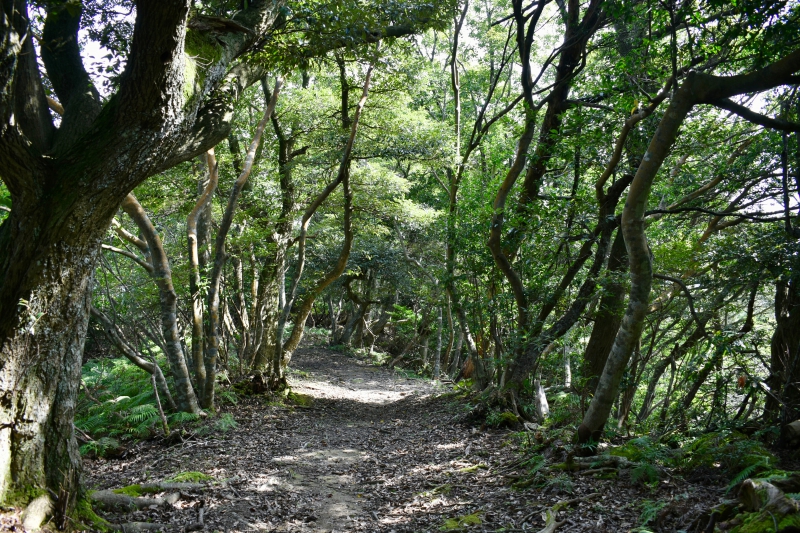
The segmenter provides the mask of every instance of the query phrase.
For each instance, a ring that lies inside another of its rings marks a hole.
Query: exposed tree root
[[[181,497],[180,491],[199,490],[205,487],[199,483],[177,483],[163,482],[161,483],[145,484],[137,486],[135,492],[145,494],[153,494],[162,492],[173,491],[163,496],[157,497],[149,497],[135,496],[110,490],[96,491],[90,494],[90,500],[103,509],[114,511],[125,511],[148,508],[152,506],[162,506],[176,503]]]
[[[732,533],[742,533],[754,531],[769,531],[779,533],[800,532],[800,502],[786,496],[786,493],[795,493],[800,491],[800,475],[796,474],[788,478],[769,480],[748,479],[739,484],[738,501],[728,501],[716,506],[693,521],[686,531],[700,532],[726,531]]]

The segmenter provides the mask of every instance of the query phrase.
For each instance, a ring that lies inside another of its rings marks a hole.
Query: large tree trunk
[[[0,3],[0,175],[12,195],[13,211],[0,228],[0,484],[0,501],[13,494],[30,495],[48,490],[57,498],[56,515],[70,511],[77,495],[80,464],[72,423],[80,377],[81,355],[89,314],[92,274],[102,237],[122,200],[139,182],[206,149],[227,127],[225,119],[213,120],[194,130],[203,98],[188,100],[184,89],[186,24],[190,2],[139,1],[128,63],[117,93],[103,105],[82,65],[77,38],[81,13],[62,3],[48,4],[41,49],[53,90],[65,111],[58,129],[53,126],[44,96],[28,24],[26,1],[16,0]],[[191,90],[214,92],[226,74],[228,64],[254,42],[256,37],[233,32],[217,36],[231,46],[221,47],[216,67]],[[272,24],[275,14],[261,7],[251,10],[247,22],[259,33]],[[233,99],[210,113],[214,116],[235,101],[237,91],[250,81],[244,72],[238,81],[220,89]]]
[[[80,380],[82,353],[89,315],[93,269],[99,248],[99,238],[88,238],[85,232],[68,232],[66,226],[46,212],[24,216],[22,207],[17,202],[11,215],[0,229],[0,257],[4,257],[2,285],[2,346],[0,354],[0,496],[4,499],[15,494],[28,495],[49,489],[65,500],[57,502],[59,509],[70,509],[77,495],[81,463],[73,428],[74,411]],[[66,218],[73,229],[86,220],[75,216]],[[36,238],[39,232],[50,235],[44,238]]]

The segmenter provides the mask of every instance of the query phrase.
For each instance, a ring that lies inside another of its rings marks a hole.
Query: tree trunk
[[[274,90],[266,106],[264,114],[257,127],[247,152],[243,168],[233,185],[215,240],[214,261],[206,299],[207,311],[205,334],[205,348],[204,359],[206,378],[201,403],[204,408],[213,408],[217,361],[220,349],[219,341],[220,325],[220,284],[223,271],[227,260],[226,241],[241,192],[251,173],[255,160],[256,152],[259,146],[264,130],[274,111],[278,96],[283,82],[278,80]],[[213,156],[213,152],[209,152],[209,167],[216,166]]]
[[[192,211],[187,218],[187,232],[188,254],[190,266],[190,291],[192,306],[192,360],[197,394],[201,399],[204,395],[206,376],[204,357],[203,312],[203,301],[201,291],[201,269],[206,263],[208,232],[210,205],[218,183],[218,169],[215,164],[213,147],[205,156],[208,179],[204,188],[201,192]]]
[[[771,339],[770,377],[766,383],[783,404],[779,404],[778,400],[771,395],[767,395],[765,410],[767,416],[784,426],[796,418],[800,409],[800,365],[797,360],[800,356],[800,279],[790,279],[776,282],[775,303],[775,314],[776,326]]]
[[[584,376],[587,380],[585,389],[587,393],[594,393],[605,364],[614,342],[622,319],[626,294],[625,282],[615,277],[625,270],[627,257],[622,231],[618,230],[611,249],[607,270],[610,275],[609,282],[606,286],[599,305],[591,335],[584,353]]]
[[[319,295],[344,272],[348,261],[353,241],[352,214],[353,214],[352,193],[350,186],[350,170],[353,147],[361,114],[368,96],[373,67],[371,64],[366,73],[362,94],[350,123],[350,133],[344,149],[337,177],[312,203],[304,214],[301,227],[301,234],[298,244],[298,271],[293,284],[290,298],[283,310],[283,316],[288,317],[302,272],[304,261],[306,232],[311,218],[319,206],[340,183],[343,185],[344,207],[343,225],[344,241],[337,261],[331,270],[324,275],[306,294],[295,316],[293,329],[289,338],[280,346],[279,353],[275,354],[275,371],[280,385],[285,385],[284,371],[302,338],[306,320],[312,309],[314,302]],[[343,109],[343,120],[347,113]]]
[[[440,305],[437,310],[437,343],[434,362],[433,375],[434,379],[438,380],[441,372],[442,339],[443,318],[442,315],[442,308]]]
[[[274,356],[277,337],[278,320],[281,308],[280,296],[285,257],[284,248],[278,242],[275,256],[270,257],[263,263],[260,278],[257,312],[258,314],[252,318],[258,329],[255,335],[254,341],[257,345],[251,371],[257,374],[269,373],[269,366]]]
[[[644,216],[651,185],[660,167],[676,138],[680,127],[693,104],[691,96],[686,88],[681,88],[673,98],[659,126],[631,185],[622,218],[622,230],[628,252],[631,283],[628,305],[593,398],[579,428],[579,442],[584,443],[591,441],[598,442],[617,396],[618,386],[631,355],[640,338],[648,308],[650,290],[652,283],[652,263],[644,229]]]
[[[180,411],[196,414],[201,412],[192,386],[178,330],[177,317],[177,295],[173,286],[170,266],[160,238],[146,213],[133,194],[129,194],[122,203],[121,207],[131,218],[136,224],[148,245],[153,268],[151,275],[159,289],[162,334],[166,343],[166,353],[176,390],[175,398],[177,407]]]
[[[2,289],[2,329],[0,355],[0,401],[0,498],[5,500],[15,494],[26,495],[47,489],[67,500],[58,503],[58,509],[71,509],[77,495],[81,462],[73,428],[74,411],[79,387],[83,347],[88,323],[94,267],[100,243],[97,235],[92,238],[80,230],[71,235],[66,226],[76,228],[79,217],[69,217],[70,223],[65,225],[41,212],[44,220],[22,215],[24,206],[15,203],[13,212],[0,229],[0,239],[5,266]]]
[[[578,430],[579,442],[597,441],[601,435],[617,393],[620,380],[633,350],[639,340],[648,309],[649,297],[653,277],[652,260],[645,233],[644,217],[652,185],[663,162],[671,149],[686,116],[696,104],[707,103],[725,105],[726,99],[742,93],[759,91],[789,82],[792,76],[800,67],[800,51],[795,51],[784,58],[757,71],[737,76],[721,77],[691,72],[675,92],[639,166],[631,186],[622,216],[622,228],[628,253],[631,284],[628,305],[619,330],[593,399]]]

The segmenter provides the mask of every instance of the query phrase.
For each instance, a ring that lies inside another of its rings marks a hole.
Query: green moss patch
[[[106,532],[113,531],[110,523],[95,513],[88,499],[79,499],[76,505],[73,515],[75,530],[86,530]]]
[[[779,533],[800,530],[800,514],[795,513],[781,517],[776,517],[772,514],[766,511],[762,511],[757,513],[749,513],[745,515],[739,515],[734,520],[741,519],[741,523],[729,531],[731,533]],[[777,522],[777,532],[775,528]]]
[[[451,531],[460,530],[472,525],[481,525],[482,521],[480,517],[481,511],[477,511],[477,512],[464,516],[447,519],[439,529],[442,531]]]
[[[167,481],[172,482],[199,482],[212,480],[213,478],[210,476],[201,472],[193,471],[188,472],[183,472],[176,475]]]
[[[118,494],[123,494],[132,497],[139,497],[145,494],[151,494],[156,493],[161,491],[156,487],[144,487],[138,484],[135,484],[116,489],[111,492]]]
[[[505,427],[515,427],[519,425],[519,419],[515,414],[509,411],[502,412],[491,412],[486,418],[486,423],[487,425],[500,428]]]
[[[463,473],[473,473],[480,469],[484,469],[488,468],[487,465],[483,463],[480,463],[475,465],[459,469],[458,472]]]

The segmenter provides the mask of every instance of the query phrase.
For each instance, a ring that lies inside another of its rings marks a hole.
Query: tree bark
[[[609,282],[605,289],[599,305],[591,335],[584,352],[584,376],[587,380],[585,389],[587,393],[594,392],[617,334],[624,310],[625,292],[625,283],[615,277],[625,270],[627,256],[622,230],[618,230],[611,249],[607,270],[610,276]]]
[[[162,334],[166,343],[166,353],[176,390],[175,396],[177,408],[181,411],[197,414],[201,412],[191,383],[177,323],[177,296],[172,281],[171,269],[159,236],[146,213],[133,194],[128,194],[121,206],[136,224],[147,242],[153,268],[151,275],[159,289]]]
[[[784,426],[796,418],[800,407],[800,365],[797,361],[800,357],[800,283],[797,278],[787,280],[779,280],[776,284],[774,309],[776,324],[770,343],[770,377],[766,383],[783,404],[779,404],[776,398],[768,394],[765,406],[766,415]]]
[[[203,313],[203,301],[201,291],[201,268],[203,264],[200,247],[203,235],[201,222],[205,219],[208,224],[207,216],[218,182],[218,168],[215,162],[214,150],[212,147],[206,154],[206,167],[208,171],[208,180],[193,209],[187,218],[187,234],[188,252],[190,267],[190,292],[192,304],[192,358],[197,394],[200,398],[204,397],[206,374],[204,359]]]

